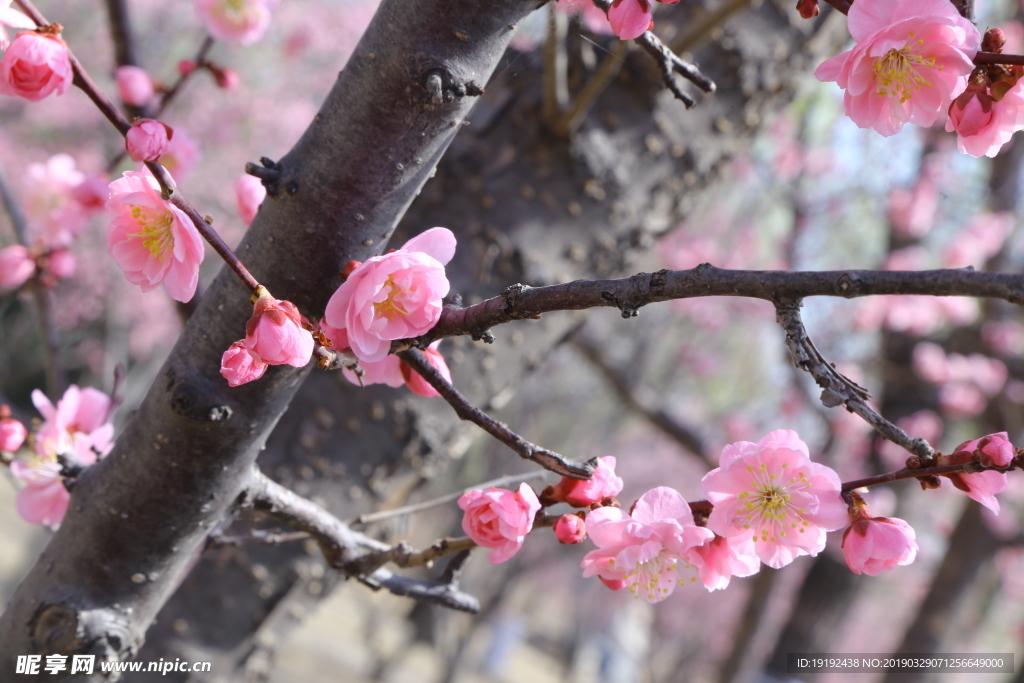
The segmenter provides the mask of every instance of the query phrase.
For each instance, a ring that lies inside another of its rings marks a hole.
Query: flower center
[[[664,548],[656,556],[646,561],[639,562],[623,577],[631,594],[635,597],[645,596],[649,601],[659,601],[667,597],[673,590],[669,587],[674,581],[683,586],[686,582],[678,576],[680,570],[690,568],[689,564],[680,564],[679,558]],[[689,581],[696,581],[696,574]]]
[[[389,276],[383,287],[389,288],[388,294],[385,300],[374,304],[374,310],[375,316],[382,317],[392,320],[397,317],[406,316],[408,313],[402,304],[401,299],[404,291],[394,283],[393,276]]]
[[[919,90],[923,87],[931,87],[932,83],[921,76],[918,67],[942,70],[943,66],[936,66],[934,57],[923,57],[912,52],[912,48],[909,44],[900,49],[893,48],[875,62],[873,67],[878,85],[877,94],[882,97],[898,97],[901,103],[911,99],[915,90]],[[915,45],[923,44],[923,40],[917,40]],[[915,35],[911,32],[908,39]]]
[[[147,207],[133,205],[131,214],[141,228],[141,232],[130,235],[142,238],[142,244],[161,262],[164,255],[172,250],[175,243],[171,228],[173,218],[170,211],[155,211]]]
[[[809,522],[803,519],[804,510],[791,505],[792,491],[810,487],[810,483],[803,473],[799,473],[784,483],[778,483],[777,475],[768,473],[766,465],[762,464],[760,470],[755,470],[752,466],[747,469],[755,476],[750,485],[750,490],[741,493],[739,497],[744,500],[744,506],[737,515],[742,519],[737,520],[743,528],[756,527],[753,541],[774,542],[787,535],[787,529],[798,529],[799,533],[804,533],[804,527],[809,526]]]

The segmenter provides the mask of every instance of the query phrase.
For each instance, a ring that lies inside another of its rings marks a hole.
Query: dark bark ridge
[[[107,659],[127,659],[139,649],[149,624],[176,586],[209,531],[246,500],[254,460],[309,370],[284,366],[270,370],[259,382],[231,390],[218,374],[221,353],[241,335],[250,312],[247,293],[231,272],[222,272],[208,290],[150,392],[127,425],[110,456],[84,474],[76,485],[67,517],[0,618],[0,670],[13,671],[17,654],[94,654]],[[427,80],[439,75],[448,84],[485,83],[510,39],[513,25],[536,7],[535,1],[504,0],[488,3],[429,1],[412,4],[386,0],[307,132],[280,163],[279,191],[267,200],[238,251],[250,268],[276,297],[291,300],[308,316],[321,315],[344,262],[377,254],[457,131],[473,100],[465,97],[432,99]],[[102,680],[99,673],[75,680]],[[45,680],[70,680],[66,673]]]

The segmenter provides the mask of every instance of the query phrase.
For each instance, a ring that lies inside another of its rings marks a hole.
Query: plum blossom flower
[[[710,542],[693,550],[703,559],[698,569],[700,578],[709,591],[724,589],[728,587],[732,576],[743,577],[751,576],[759,571],[761,563],[755,552],[755,545],[751,537],[734,543],[729,539],[716,535]]]
[[[463,531],[479,546],[492,549],[487,558],[493,565],[505,562],[519,551],[527,534],[532,530],[534,519],[541,506],[533,490],[527,484],[521,483],[517,492],[492,487],[486,490],[469,491],[459,498],[458,505],[465,513],[462,522]]]
[[[35,434],[32,444],[33,457],[12,461],[11,472],[24,486],[17,493],[16,504],[19,515],[28,522],[53,526],[60,523],[66,511],[70,497],[63,484],[58,456],[63,455],[79,465],[88,466],[107,455],[113,446],[113,426],[108,420],[111,404],[110,398],[98,390],[90,388],[81,389],[72,384],[55,406],[38,389],[32,393],[32,400],[45,420]]]
[[[14,452],[18,450],[24,442],[27,435],[27,431],[24,425],[19,421],[10,417],[10,408],[6,405],[0,405],[0,451],[9,452]]]
[[[286,364],[301,368],[309,362],[314,348],[314,341],[310,330],[312,326],[291,302],[273,298],[265,288],[260,288],[260,293],[253,309],[253,314],[247,322],[245,344],[250,354],[264,363],[271,365]]]
[[[270,11],[276,4],[276,0],[195,0],[195,6],[207,30],[213,38],[242,45],[249,45],[258,41],[263,37],[270,25]]]
[[[150,119],[140,119],[134,123],[127,133],[125,141],[127,151],[132,160],[136,162],[156,161],[168,150],[170,142],[173,136],[173,129],[161,122]]]
[[[33,29],[37,26],[34,21],[19,11],[10,7],[12,0],[0,0],[0,50],[6,50],[10,44],[3,26],[9,26],[13,28],[28,29]]]
[[[712,531],[695,525],[690,507],[680,493],[668,487],[658,487],[647,492],[638,500],[629,514],[616,507],[600,507],[587,515],[587,532],[598,549],[588,553],[581,563],[584,577],[597,575],[614,589],[618,586],[628,588],[632,594],[654,604],[670,596],[677,586],[698,580],[697,572],[702,559],[694,550],[714,538]]]
[[[848,13],[848,27],[856,43],[853,49],[823,62],[814,73],[820,81],[834,81],[845,90],[844,104],[847,115],[860,127],[873,129],[886,137],[900,131],[907,121],[922,126],[931,126],[949,107],[951,100],[965,90],[967,77],[975,69],[972,60],[978,50],[981,38],[974,25],[959,15],[947,0],[858,0]]]
[[[240,340],[232,344],[222,356],[220,374],[228,380],[229,386],[234,387],[259,379],[264,373],[268,365],[257,356],[251,353],[246,345],[245,340]]]
[[[825,546],[826,532],[841,528],[848,523],[847,507],[840,495],[841,483],[837,474],[829,468],[811,461],[806,444],[792,430],[775,430],[756,443],[740,442],[728,445],[722,451],[719,467],[705,475],[702,481],[704,493],[714,506],[708,521],[708,528],[735,543],[749,538],[754,541],[757,556],[766,564],[777,569],[788,564],[801,555],[817,555]]]
[[[68,49],[63,40],[54,35],[31,32],[21,32],[7,48],[0,63],[0,94],[19,97],[31,101],[39,101],[54,93],[62,96],[71,85],[73,76]]]
[[[653,27],[652,8],[650,0],[614,0],[608,12],[608,20],[615,34],[622,40],[635,39]]]
[[[986,466],[1008,467],[1016,453],[1009,441],[1007,432],[1000,432],[962,443],[949,456],[940,456],[937,460],[938,466],[961,464],[976,461]],[[987,471],[946,475],[955,487],[965,492],[971,498],[998,514],[1000,506],[994,495],[1002,492],[1007,486],[1007,473],[991,470]]]
[[[266,188],[258,178],[245,174],[234,184],[238,213],[243,222],[247,227],[251,224],[267,194]]]
[[[586,528],[585,521],[579,516],[575,514],[564,514],[554,523],[553,530],[557,538],[560,543],[573,545],[581,543],[586,537]]]
[[[986,156],[995,157],[1017,130],[1024,128],[1024,84],[1018,80],[1014,85],[999,89],[993,86],[991,94],[985,86],[968,86],[967,90],[952,101],[945,128],[947,132],[957,132],[958,151],[977,157]]]
[[[67,249],[55,249],[49,253],[45,261],[46,267],[46,271],[56,279],[67,279],[73,276],[76,270],[76,260],[74,255]]]
[[[168,294],[177,301],[186,302],[193,298],[198,282],[199,268],[204,256],[203,242],[198,232],[184,212],[163,199],[157,182],[151,175],[127,170],[121,178],[111,182],[107,207],[113,216],[107,232],[108,252],[124,273],[129,282],[139,285],[145,293],[163,283]]]
[[[440,317],[442,300],[450,287],[443,268],[454,255],[456,241],[452,232],[444,228],[433,228],[410,240],[399,250],[370,258],[355,268],[331,298],[326,307],[325,320],[332,327],[345,330],[353,352],[362,361],[379,361],[389,353],[391,340],[417,336],[431,329]]]
[[[155,93],[155,89],[152,79],[144,69],[136,66],[126,65],[118,68],[115,73],[116,84],[119,96],[124,103],[131,106],[142,107],[149,103]]]
[[[912,564],[918,551],[915,532],[907,522],[898,518],[873,517],[862,516],[844,531],[842,546],[847,564],[854,573],[876,576],[882,571]]]
[[[401,374],[407,387],[415,394],[426,397],[435,397],[440,395],[429,382],[405,362],[400,360],[399,366]],[[452,381],[450,371],[442,354],[438,350],[441,340],[437,340],[422,351],[424,357],[442,376],[450,385]]]
[[[0,290],[11,290],[19,288],[36,273],[36,263],[29,250],[21,245],[13,245],[0,250]]]
[[[553,487],[550,487],[543,492],[544,499],[552,503],[567,503],[574,507],[588,507],[609,497],[615,496],[621,492],[623,487],[623,480],[615,474],[616,460],[615,456],[605,456],[598,459],[598,464],[590,480],[582,480],[564,477]]]

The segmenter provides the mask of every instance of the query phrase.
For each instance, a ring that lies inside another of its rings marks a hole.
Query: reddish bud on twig
[[[986,31],[982,40],[982,51],[989,52],[1000,53],[1005,44],[1006,40],[1004,33],[1000,28],[991,28]]]
[[[799,0],[796,7],[802,18],[807,19],[813,18],[819,15],[820,11],[817,0]]]

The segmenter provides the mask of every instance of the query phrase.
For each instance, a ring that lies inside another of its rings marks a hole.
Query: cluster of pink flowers
[[[939,386],[939,403],[944,413],[956,417],[973,417],[982,413],[989,400],[1000,392],[1006,383],[1008,376],[1008,369],[1002,361],[977,353],[966,355],[955,353],[947,354],[940,345],[929,342],[921,342],[915,346],[913,354],[913,366],[919,377]]]
[[[44,420],[31,439],[32,454],[11,462],[11,472],[22,485],[17,495],[16,506],[20,516],[31,523],[53,526],[60,524],[66,512],[70,496],[64,485],[58,455],[75,465],[89,466],[108,454],[113,446],[113,425],[109,422],[112,402],[109,397],[95,389],[71,385],[55,406],[38,390],[33,392],[32,399]]]
[[[263,375],[269,365],[289,365],[300,368],[309,362],[314,348],[313,327],[290,301],[274,299],[266,289],[262,288],[255,302],[252,315],[247,323],[245,339],[233,343],[222,357],[221,374],[227,379],[230,386],[236,386],[256,380]]]

